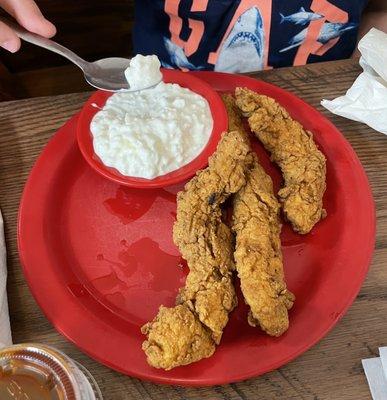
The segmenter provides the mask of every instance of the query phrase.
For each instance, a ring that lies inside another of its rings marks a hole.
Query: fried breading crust
[[[326,160],[324,156],[318,149],[310,132],[304,130],[302,126],[291,118],[285,109],[278,104],[274,99],[243,88],[236,88],[236,104],[247,118],[252,130],[271,154],[272,160],[278,164],[282,171],[284,179],[284,186],[278,193],[283,209],[285,217],[290,221],[295,231],[302,234],[308,233],[319,220],[327,214],[323,208],[323,197],[326,187]]]
[[[177,196],[177,218],[173,231],[174,241],[187,261],[190,271],[187,278],[185,287],[181,289],[177,299],[178,305],[174,308],[161,307],[155,319],[142,328],[142,332],[147,334],[147,340],[142,344],[149,364],[157,368],[169,369],[194,362],[211,355],[220,341],[223,330],[228,320],[228,314],[236,305],[236,297],[232,282],[232,272],[234,268],[232,244],[233,236],[228,226],[223,223],[221,205],[231,194],[235,193],[244,185],[247,166],[251,161],[250,146],[245,136],[235,130],[224,135],[218,146],[217,150],[209,160],[209,167],[196,175]],[[193,330],[186,327],[188,320]],[[176,334],[181,336],[180,340],[176,340]]]
[[[142,332],[148,336],[147,341],[144,342],[143,349],[147,355],[148,361],[154,368],[162,368],[168,370],[175,366],[188,364],[210,356],[214,353],[215,347],[209,331],[203,327],[195,314],[185,305],[179,305],[173,308],[169,308],[161,306],[156,317],[152,322],[147,324],[142,328]]]
[[[294,297],[286,288],[283,271],[280,237],[281,225],[279,217],[280,206],[273,192],[272,180],[259,163],[258,158],[254,155],[253,163],[247,177],[245,186],[234,196],[233,225],[232,229],[236,235],[236,250],[234,254],[236,266],[241,283],[241,288],[246,302],[250,308],[248,323],[253,326],[259,326],[270,335],[278,336],[287,330],[289,323],[287,310],[293,305]],[[229,117],[229,129],[241,131],[247,136],[244,127],[240,111],[235,103],[235,98],[230,94],[222,96]]]
[[[235,97],[232,94],[228,93],[226,94],[222,94],[222,99],[227,111],[228,119],[228,127],[229,131],[240,131],[247,139],[248,135],[244,127],[241,112],[237,106],[235,101]]]
[[[250,308],[248,323],[253,326],[259,325],[267,334],[274,336],[281,336],[289,327],[288,310],[292,307],[294,300],[294,295],[287,290],[284,278],[280,237],[281,225],[279,217],[280,206],[273,192],[273,186],[271,178],[267,175],[255,156],[253,166],[248,175],[246,185],[234,196],[233,229],[236,235],[236,247],[235,254],[236,267],[241,284],[241,288],[246,302]]]

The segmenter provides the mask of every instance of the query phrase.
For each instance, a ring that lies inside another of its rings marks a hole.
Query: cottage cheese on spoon
[[[136,92],[117,92],[110,97],[103,108],[95,114],[90,126],[93,137],[94,151],[106,166],[116,168],[122,175],[151,179],[171,172],[187,164],[199,155],[206,145],[212,132],[213,120],[208,102],[201,96],[176,84],[167,84],[162,82],[153,88]],[[144,74],[139,70],[135,73],[129,73],[130,84],[135,83],[142,87],[147,86],[141,83],[141,77],[148,82],[145,72],[150,69],[144,68]],[[158,60],[155,55],[149,61],[153,63],[154,57]]]
[[[153,86],[159,83],[162,79],[162,75],[160,69],[161,64],[157,56],[153,55],[148,56],[138,55],[131,59],[129,66],[125,71],[125,77],[128,82],[130,90],[139,90]]]

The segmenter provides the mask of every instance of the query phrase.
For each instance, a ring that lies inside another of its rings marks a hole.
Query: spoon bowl
[[[124,90],[134,92],[142,89],[137,89],[131,90],[124,74],[125,69],[129,67],[130,59],[114,57],[110,58],[106,58],[95,61],[86,66],[83,70],[86,81],[95,88],[106,91],[114,92]],[[153,85],[145,88],[144,89],[148,89],[157,85],[161,80]]]
[[[125,78],[124,72],[127,67],[129,67],[130,59],[114,57],[115,58],[106,58],[90,63],[83,70],[86,81],[95,88],[108,91],[129,90],[129,85]]]

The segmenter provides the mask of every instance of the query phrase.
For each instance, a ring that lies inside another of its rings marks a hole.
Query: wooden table
[[[10,313],[14,342],[34,341],[54,345],[85,365],[97,379],[107,400],[140,399],[261,399],[305,399],[318,400],[371,399],[361,364],[361,359],[377,355],[378,346],[387,345],[387,200],[387,138],[364,125],[337,117],[329,113],[319,105],[321,98],[333,98],[344,93],[361,70],[353,60],[344,61],[278,70],[256,74],[260,79],[273,83],[298,95],[318,109],[334,122],[353,146],[365,168],[371,183],[376,204],[378,225],[376,247],[371,269],[359,295],[347,314],[322,341],[294,361],[278,370],[244,382],[222,386],[195,389],[157,385],[124,376],[96,363],[59,335],[46,319],[30,294],[20,268],[16,242],[16,224],[19,201],[23,187],[34,161],[48,140],[63,123],[80,109],[88,94],[74,94],[0,103],[0,203],[5,218],[8,253],[9,281],[8,286]]]

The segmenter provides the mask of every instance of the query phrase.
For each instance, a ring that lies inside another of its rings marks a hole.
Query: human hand
[[[56,28],[52,23],[45,19],[35,2],[32,0],[0,0],[0,7],[2,8],[16,19],[18,23],[28,30],[48,38],[54,36],[56,32]],[[17,51],[20,47],[21,43],[19,38],[13,30],[4,23],[0,21],[0,46],[13,53]]]

